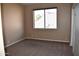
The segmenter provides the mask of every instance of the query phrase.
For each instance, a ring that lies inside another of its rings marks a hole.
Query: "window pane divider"
[[[44,30],[46,26],[45,19],[45,8],[44,10]]]

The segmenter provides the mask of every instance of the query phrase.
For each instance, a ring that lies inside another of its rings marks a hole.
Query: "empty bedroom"
[[[5,55],[8,56],[74,56],[73,43],[74,45],[72,38],[73,38],[72,35],[72,31],[73,33],[72,28],[73,30],[72,23],[72,19],[74,16],[72,14],[73,11],[71,10],[75,7],[73,6],[77,6],[77,5],[69,3],[3,3],[0,5],[1,7],[1,11],[2,23],[3,35],[5,51]],[[79,54],[74,54],[77,55]]]

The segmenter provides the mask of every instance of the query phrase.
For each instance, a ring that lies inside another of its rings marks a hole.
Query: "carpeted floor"
[[[22,41],[13,45],[6,48],[6,52],[7,52],[9,56],[73,56],[72,49],[69,45],[68,43],[64,43],[54,42],[45,41],[35,40],[30,39],[26,39]]]

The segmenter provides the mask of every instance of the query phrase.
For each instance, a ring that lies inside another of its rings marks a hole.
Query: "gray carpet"
[[[13,45],[6,48],[6,53],[8,53],[8,56],[73,56],[72,49],[69,45],[68,43],[63,43],[55,42],[43,41],[30,39],[26,39],[22,41]]]

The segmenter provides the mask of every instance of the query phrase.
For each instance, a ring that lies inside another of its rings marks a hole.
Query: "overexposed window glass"
[[[33,24],[34,26],[32,27],[39,29],[43,28],[46,29],[57,29],[57,8],[52,8],[54,9],[47,9],[35,10],[33,12]]]
[[[34,20],[34,28],[44,28],[44,10],[38,10],[34,11],[34,18],[33,16]]]
[[[48,29],[56,29],[57,27],[57,9],[46,9],[45,12],[45,22],[46,26],[44,26]]]

